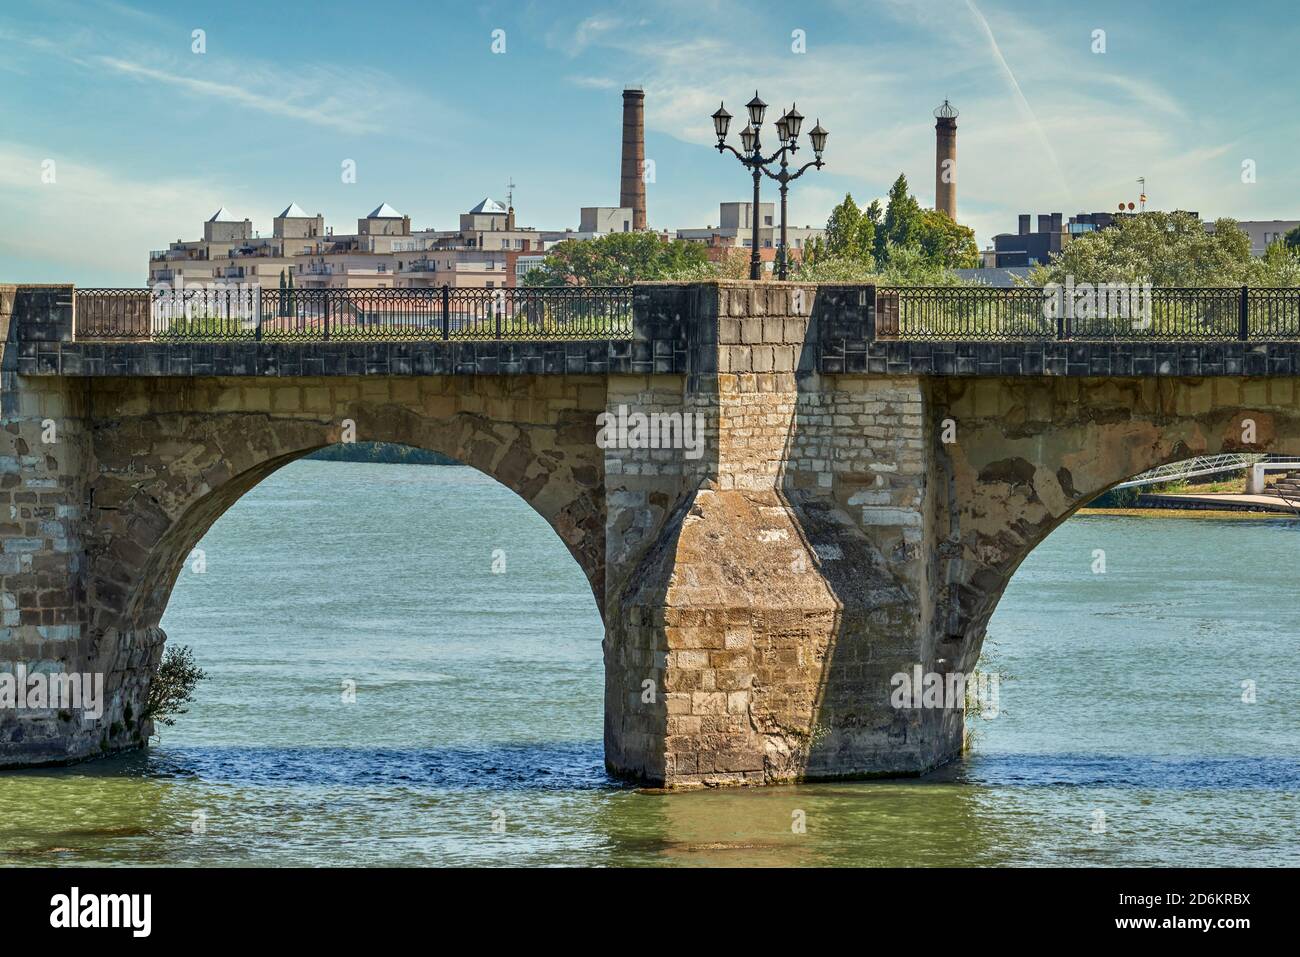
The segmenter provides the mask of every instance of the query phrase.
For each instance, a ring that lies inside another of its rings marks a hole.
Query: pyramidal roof
[[[402,214],[385,202],[368,214],[367,218],[402,218]]]
[[[486,197],[468,212],[473,213],[507,213],[506,207],[499,202],[489,197]]]
[[[311,218],[295,203],[291,203],[286,209],[281,212],[277,218]]]
[[[223,206],[216,211],[209,219],[208,222],[243,222]]]

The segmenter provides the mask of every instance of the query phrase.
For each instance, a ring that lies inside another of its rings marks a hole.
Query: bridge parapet
[[[30,376],[229,376],[667,374],[687,372],[697,336],[708,332],[698,313],[702,285],[644,284],[620,290],[512,290],[505,325],[477,317],[452,334],[446,325],[401,325],[393,317],[412,313],[359,312],[377,321],[327,333],[317,314],[344,309],[312,290],[318,312],[306,313],[300,292],[291,334],[256,336],[249,326],[167,318],[147,321],[148,291],[76,290],[69,286],[15,288],[12,334],[14,371]],[[1164,319],[1147,324],[1044,319],[1041,290],[976,288],[887,289],[870,286],[806,286],[811,323],[804,372],[934,376],[1268,376],[1300,373],[1300,290],[1155,290]],[[747,309],[760,319],[768,308],[752,297],[789,296],[797,284],[766,283],[751,289],[738,287],[728,310]],[[147,319],[103,319],[120,301],[139,303]],[[339,303],[356,310],[366,290],[338,290]],[[407,307],[391,290],[371,290]],[[274,302],[264,307],[280,322]]]

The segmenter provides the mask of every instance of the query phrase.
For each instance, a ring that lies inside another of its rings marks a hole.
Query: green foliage
[[[881,228],[876,230],[874,238],[876,262],[884,264],[888,261],[889,247],[900,249],[920,243],[923,226],[923,212],[915,197],[910,195],[906,176],[900,173],[890,190]]]
[[[973,229],[954,222],[946,213],[936,210],[922,210],[918,235],[918,244],[930,262],[954,269],[979,267],[979,253]]]
[[[708,267],[707,251],[703,245],[682,240],[665,240],[658,234],[650,232],[624,232],[593,239],[565,240],[550,250],[542,266],[529,271],[525,278],[525,285],[561,286],[566,285],[626,285],[634,282],[659,280]]]
[[[1243,284],[1258,287],[1300,287],[1300,246],[1295,249],[1288,248],[1285,239],[1270,244],[1262,257],[1252,258],[1246,265]]]
[[[1156,287],[1300,286],[1300,265],[1280,244],[1259,260],[1251,256],[1249,238],[1233,219],[1217,219],[1212,232],[1206,230],[1198,218],[1190,213],[1151,212],[1119,219],[1112,227],[1079,236],[1067,244],[1061,253],[1054,255],[1050,264],[1035,268],[1029,279],[1030,284],[1064,283],[1069,276],[1077,283],[1125,282],[1139,284],[1149,282]]]
[[[871,283],[883,286],[973,286],[981,283],[960,278],[946,265],[936,262],[918,244],[901,248],[886,246],[886,265],[879,270],[859,260],[830,256],[825,256],[796,264],[792,274],[793,279],[803,282],[836,283],[847,284]]]
[[[814,244],[813,260],[824,256],[860,262],[870,267],[874,265],[875,223],[856,205],[850,193],[845,195],[844,200],[832,210],[827,222],[825,239]]]
[[[707,259],[703,262],[693,263],[667,271],[661,278],[672,281],[693,282],[723,279],[738,280],[748,280],[750,272],[750,252],[746,249],[737,247],[726,249],[723,260],[715,262]],[[765,269],[762,274],[763,279],[768,279],[772,276]]]
[[[915,285],[957,286],[974,284],[959,279],[951,270],[978,266],[979,256],[973,230],[952,221],[945,213],[922,209],[914,196],[909,195],[906,177],[901,174],[891,188],[885,211],[877,199],[862,211],[849,194],[832,212],[827,224],[825,240],[810,242],[802,262],[796,265],[792,276],[799,281],[837,283],[871,283],[902,286]]]
[[[458,460],[429,450],[398,444],[375,442],[350,442],[331,445],[305,456],[306,459],[322,461],[425,465],[461,465]]]
[[[982,285],[975,281],[962,279],[955,274],[949,264],[936,259],[920,245],[912,244],[904,247],[886,246],[886,258],[884,266],[879,272],[879,284],[891,286],[957,286]]]
[[[157,332],[158,338],[195,339],[222,339],[255,338],[256,330],[251,320],[208,315],[193,315],[191,316],[177,316],[168,320],[166,328]]]
[[[194,691],[199,681],[207,679],[206,673],[195,664],[192,651],[188,646],[174,646],[167,649],[157,672],[154,676],[149,688],[148,699],[142,720],[151,719],[158,723],[169,726],[173,725],[177,716],[187,713],[186,705],[193,701]]]
[[[1139,496],[1149,490],[1141,487],[1127,487],[1108,490],[1086,503],[1085,507],[1097,509],[1105,508],[1120,509],[1136,508]]]

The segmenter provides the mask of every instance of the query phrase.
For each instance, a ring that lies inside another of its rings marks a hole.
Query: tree
[[[1150,283],[1156,287],[1216,287],[1244,285],[1296,285],[1295,272],[1283,251],[1260,259],[1252,258],[1249,238],[1232,219],[1219,219],[1209,231],[1194,214],[1182,212],[1150,212],[1118,219],[1113,226],[1074,238],[1047,265],[1037,267],[1031,275],[1033,284],[1076,282],[1105,282]]]
[[[858,207],[850,194],[846,194],[844,200],[832,210],[826,226],[824,243],[817,244],[817,255],[824,255],[852,260],[874,265],[874,249],[875,224]]]
[[[979,253],[973,229],[956,223],[944,212],[937,210],[923,210],[916,243],[930,262],[953,269],[976,268],[979,264]]]
[[[1300,287],[1300,251],[1288,248],[1284,240],[1270,244],[1262,257],[1252,258],[1246,267],[1243,284],[1260,287]]]
[[[900,247],[888,246],[887,251],[887,261],[877,277],[877,283],[886,286],[947,286],[978,285],[982,283],[964,280],[957,276],[952,266],[934,258],[920,245],[916,243]]]
[[[667,280],[685,282],[707,281],[719,279],[734,280],[748,280],[750,273],[750,254],[747,249],[739,247],[731,247],[724,250],[722,259],[717,261],[710,260],[700,263],[693,262],[667,270],[661,278]],[[772,274],[765,269],[761,274],[764,279],[772,279]]]
[[[875,231],[875,259],[882,267],[887,261],[889,247],[902,248],[919,242],[923,219],[921,207],[915,198],[909,194],[906,176],[900,173],[889,192],[882,228]]]
[[[148,699],[142,720],[152,719],[161,724],[169,726],[175,724],[175,717],[187,713],[186,705],[193,700],[193,693],[198,682],[207,678],[206,673],[195,664],[192,651],[188,646],[174,646],[167,649],[157,672],[154,676],[149,688]]]
[[[624,285],[639,281],[659,280],[695,268],[705,268],[708,264],[707,251],[702,244],[681,240],[665,240],[659,234],[650,232],[621,232],[594,239],[565,240],[551,249],[542,265],[530,271],[525,277],[525,285]]]
[[[810,255],[811,249],[806,247],[804,257],[800,260],[795,262],[791,278],[799,282],[853,284],[870,283],[876,280],[874,267],[870,263],[859,260],[823,255]]]
[[[890,190],[887,208],[882,212],[880,200],[873,200],[864,211],[857,207],[850,194],[831,212],[824,237],[809,244],[794,276],[802,282],[873,283],[884,285],[945,285],[964,284],[950,270],[977,267],[979,256],[972,229],[953,222],[945,213],[923,209],[909,192],[905,175],[900,175]]]
[[[1288,250],[1293,252],[1300,253],[1300,226],[1291,230],[1284,236],[1283,243]]]

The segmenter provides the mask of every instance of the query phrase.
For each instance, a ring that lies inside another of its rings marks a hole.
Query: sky
[[[414,228],[455,229],[457,217],[487,195],[504,201],[511,179],[519,224],[549,229],[577,228],[580,206],[618,205],[621,89],[640,84],[646,92],[646,155],[655,172],[647,188],[650,226],[673,229],[718,224],[718,202],[750,199],[750,180],[735,158],[715,151],[710,116],[721,101],[738,117],[755,90],[770,104],[769,123],[791,102],[830,132],[823,171],[810,171],[790,188],[791,224],[823,225],[832,206],[850,192],[860,205],[884,196],[900,171],[923,206],[934,205],[934,108],[947,98],[958,108],[958,220],[974,228],[981,249],[999,232],[1015,232],[1017,213],[1108,211],[1137,198],[1144,176],[1149,208],[1197,210],[1205,218],[1300,219],[1300,138],[1294,68],[1300,25],[1293,0],[1251,3],[1042,0],[869,0],[793,3],[733,0],[487,2],[275,3],[224,0],[199,7],[114,0],[5,0],[0,16],[0,281],[142,287],[150,250],[202,235],[202,222],[223,204],[267,236],[274,215],[293,201],[344,233],[382,201],[411,216]],[[346,162],[355,164],[355,182],[343,182]],[[764,201],[778,198],[765,180]]]

